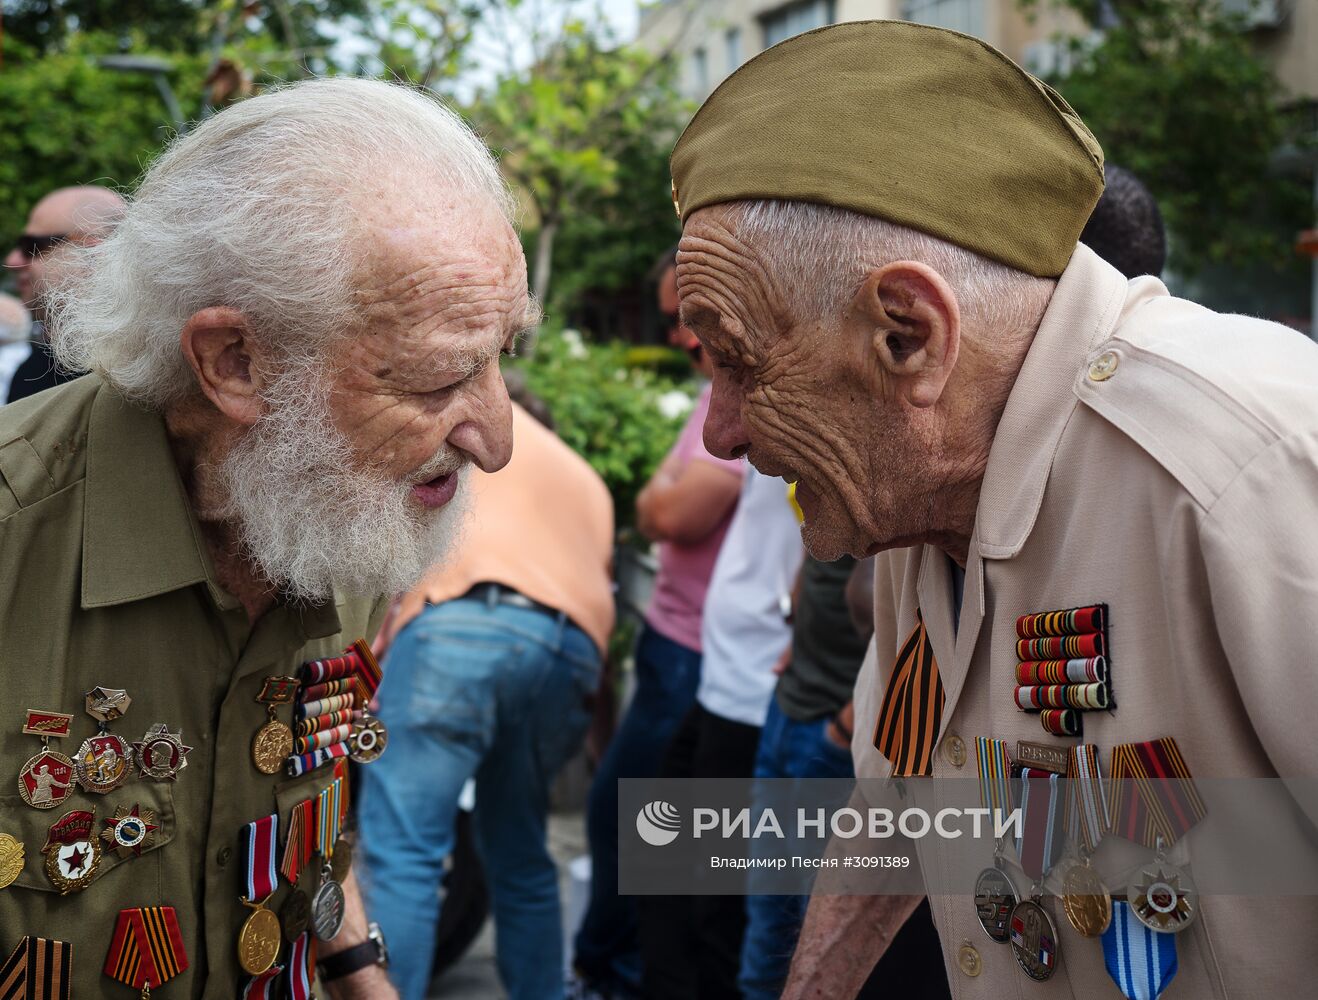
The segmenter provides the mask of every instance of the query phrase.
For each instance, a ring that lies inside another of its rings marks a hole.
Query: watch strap
[[[369,938],[359,944],[321,959],[318,963],[322,981],[329,982],[342,978],[373,965],[381,964],[382,951],[376,940]]]

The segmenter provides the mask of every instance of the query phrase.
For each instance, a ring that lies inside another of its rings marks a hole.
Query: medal
[[[68,756],[49,749],[49,739],[54,738],[66,738],[69,734],[73,715],[28,709],[22,733],[41,737],[43,750],[28,760],[20,771],[18,781],[19,793],[26,805],[41,809],[50,809],[59,806],[70,793],[75,779],[74,763]]]
[[[293,734],[291,728],[278,718],[276,705],[293,703],[298,685],[297,678],[284,676],[265,677],[261,692],[257,695],[256,700],[266,705],[269,721],[258,730],[253,740],[251,752],[254,765],[262,774],[276,774],[293,751]]]
[[[976,915],[986,934],[996,943],[1007,943],[1010,937],[1009,918],[1019,899],[1016,887],[1002,866],[1002,842],[1000,837],[995,851],[992,866],[981,871],[976,881],[974,895]],[[1005,741],[981,737],[974,740],[979,773],[981,805],[990,810],[996,827],[1012,810],[1012,793],[1010,780],[1011,762]]]
[[[1109,891],[1092,867],[1089,860],[1107,832],[1110,822],[1098,749],[1094,744],[1071,747],[1068,757],[1069,784],[1066,802],[1065,825],[1068,832],[1079,841],[1080,862],[1069,869],[1063,879],[1063,911],[1068,921],[1077,932],[1086,937],[1098,937],[1106,931],[1112,918],[1112,903]]]
[[[353,857],[353,851],[352,842],[345,838],[341,838],[336,845],[331,861],[331,870],[333,879],[337,882],[344,883],[351,869]]]
[[[330,861],[335,851],[342,820],[341,779],[336,779],[317,795],[315,809],[317,852],[324,861],[321,871],[321,883],[311,901],[311,920],[314,934],[319,940],[330,941],[341,931],[346,901],[341,886],[335,881]]]
[[[1068,921],[1077,932],[1086,937],[1098,937],[1108,929],[1112,916],[1112,905],[1109,892],[1089,863],[1085,862],[1071,866],[1063,879],[1063,909]]]
[[[384,723],[363,710],[363,718],[353,726],[349,746],[351,759],[360,764],[369,764],[378,759],[386,749],[388,740],[388,733]]]
[[[291,776],[298,776],[316,769],[326,764],[349,756],[349,743],[345,741],[326,748],[317,750],[298,756],[289,757],[287,764],[287,773]]]
[[[1148,742],[1117,745],[1112,752],[1111,829],[1113,833],[1159,851],[1163,845],[1171,846],[1206,814],[1206,809],[1174,738],[1168,737]]]
[[[22,842],[7,834],[0,833],[0,889],[6,888],[14,882],[23,870],[25,858],[25,850]]]
[[[1163,934],[1175,934],[1187,928],[1196,918],[1198,910],[1197,894],[1192,881],[1186,873],[1165,861],[1163,847],[1160,841],[1154,861],[1150,865],[1142,866],[1126,892],[1126,900],[1134,917],[1151,930]]]
[[[1108,613],[1106,604],[1022,616],[1016,621],[1017,657],[1015,703],[1020,710],[1039,713],[1041,727],[1052,736],[1080,736],[1082,731],[1082,712],[1115,709],[1111,685],[1109,644],[1107,635]]]
[[[277,959],[281,943],[281,929],[278,917],[264,906],[277,887],[275,863],[275,848],[277,841],[278,817],[276,813],[246,825],[243,832],[247,895],[241,902],[252,910],[240,931],[237,945],[240,967],[251,976],[258,976],[270,969]]]
[[[41,851],[46,856],[44,865],[47,875],[62,895],[85,888],[95,877],[101,854],[100,844],[93,837],[94,810],[74,810],[65,814],[49,828],[47,840]]]
[[[308,930],[311,922],[311,903],[306,894],[300,888],[293,888],[281,906],[279,913],[279,919],[284,940],[291,943]]]
[[[1036,894],[1033,898],[1017,903],[1010,915],[1010,938],[1013,955],[1017,963],[1030,979],[1040,982],[1048,980],[1055,972],[1059,950],[1059,941],[1054,923],[1042,904],[1040,897]]]
[[[155,815],[152,810],[143,810],[135,803],[131,808],[125,805],[117,807],[114,817],[103,820],[107,827],[101,831],[101,839],[122,858],[141,855],[143,849],[148,849],[153,845],[158,827],[154,823]]]
[[[188,969],[189,964],[174,907],[161,906],[120,910],[102,974],[131,988],[140,990],[143,1000],[149,999],[152,988],[157,988]]]
[[[975,902],[977,917],[986,934],[996,943],[1006,943],[1010,940],[1009,919],[1019,900],[1017,891],[1009,876],[999,866],[999,859],[996,855],[994,865],[983,870],[977,879],[975,887]]]
[[[155,780],[175,780],[179,771],[187,767],[186,755],[194,748],[184,745],[181,739],[181,731],[172,734],[165,723],[157,723],[146,733],[141,741],[132,744],[142,774]]]
[[[75,772],[79,785],[89,793],[106,794],[123,784],[133,773],[133,749],[126,740],[108,732],[108,723],[119,719],[127,712],[132,700],[124,689],[97,687],[85,695],[85,711],[99,723],[97,734],[83,741],[74,759]]]
[[[17,1000],[70,1000],[72,984],[72,945],[67,942],[24,936],[0,968],[0,995]]]

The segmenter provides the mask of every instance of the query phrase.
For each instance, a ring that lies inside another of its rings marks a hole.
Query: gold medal
[[[1064,877],[1062,903],[1067,920],[1076,931],[1085,937],[1100,937],[1107,929],[1112,919],[1112,908],[1110,894],[1088,861],[1071,866]]]
[[[276,706],[291,703],[294,699],[299,683],[295,677],[283,676],[265,677],[261,692],[257,695],[256,700],[267,705],[268,722],[260,728],[254,737],[251,751],[254,765],[262,774],[276,774],[294,750],[294,736],[290,727],[278,719]]]
[[[74,762],[63,754],[50,749],[49,740],[53,738],[67,738],[73,715],[28,709],[22,733],[42,738],[42,751],[28,760],[20,771],[18,782],[20,796],[27,805],[40,809],[52,809],[61,804],[72,792],[75,782]]]
[[[280,908],[279,917],[284,939],[291,944],[307,930],[311,921],[311,904],[306,894],[301,889],[294,887]]]
[[[351,868],[353,856],[353,850],[351,841],[345,838],[341,838],[336,843],[331,860],[331,873],[334,881],[342,883],[346,880]]]
[[[0,834],[0,889],[6,888],[14,882],[23,870],[25,858],[25,850],[23,844],[15,838],[7,834]]]
[[[244,905],[251,907],[252,911],[240,931],[237,945],[239,962],[242,969],[250,975],[259,975],[269,970],[275,963],[281,946],[282,934],[279,918],[262,904],[256,904],[243,900]]]

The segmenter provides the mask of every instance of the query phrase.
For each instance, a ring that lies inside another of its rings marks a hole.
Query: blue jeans
[[[625,778],[650,778],[658,775],[662,758],[679,724],[694,703],[700,675],[701,654],[669,639],[646,625],[639,636],[635,655],[636,687],[631,704],[600,763],[591,788],[588,802],[587,825],[592,864],[589,907],[575,941],[575,965],[589,979],[607,986],[639,987],[640,971],[637,899],[618,895],[618,780]]]
[[[809,897],[750,894],[746,898],[747,926],[742,948],[738,985],[745,1000],[777,1000],[785,982]],[[767,718],[761,734],[754,774],[755,778],[849,778],[855,776],[850,751],[835,744],[826,734],[827,718],[802,723],[788,717],[780,710],[776,698],[771,701]]]
[[[588,700],[597,683],[601,659],[593,642],[565,617],[463,597],[427,608],[399,634],[388,657],[379,696],[379,714],[391,734],[387,751],[376,763],[361,769],[359,813],[363,890],[368,914],[381,925],[391,948],[390,976],[405,1000],[423,1000],[429,983],[445,862],[453,847],[458,798],[467,779],[476,780],[475,833],[491,892],[500,976],[512,1000],[561,998],[564,993],[561,919],[556,869],[545,843],[550,781],[580,746],[589,722]]]

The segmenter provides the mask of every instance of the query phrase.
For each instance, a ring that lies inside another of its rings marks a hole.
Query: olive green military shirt
[[[0,891],[0,962],[26,934],[73,943],[73,1000],[134,995],[101,973],[120,909],[169,905],[176,909],[190,968],[155,992],[162,997],[233,998],[241,981],[235,942],[246,915],[240,832],[245,824],[278,810],[282,839],[292,807],[330,782],[332,766],[298,777],[259,774],[249,756],[253,735],[266,720],[266,707],[255,700],[266,676],[292,674],[307,659],[339,653],[355,638],[374,634],[385,602],[346,601],[315,607],[276,606],[252,626],[241,604],[218,585],[159,416],[133,406],[93,375],[0,409],[0,794],[0,831],[21,841],[27,858],[16,882]],[[84,693],[96,686],[127,689],[133,703],[109,731],[136,742],[156,723],[164,723],[192,749],[176,781],[156,781],[139,774],[105,796],[76,790],[55,809],[29,808],[16,792],[20,768],[42,747],[39,738],[21,734],[27,708],[75,714],[70,737],[50,745],[70,757],[98,725],[84,710]],[[81,890],[61,896],[46,876],[42,851],[49,827],[69,810],[95,810],[97,836],[120,805],[153,810],[158,828],[153,845],[126,859],[104,849],[94,881]],[[270,906],[276,910],[289,891],[283,878]]]

